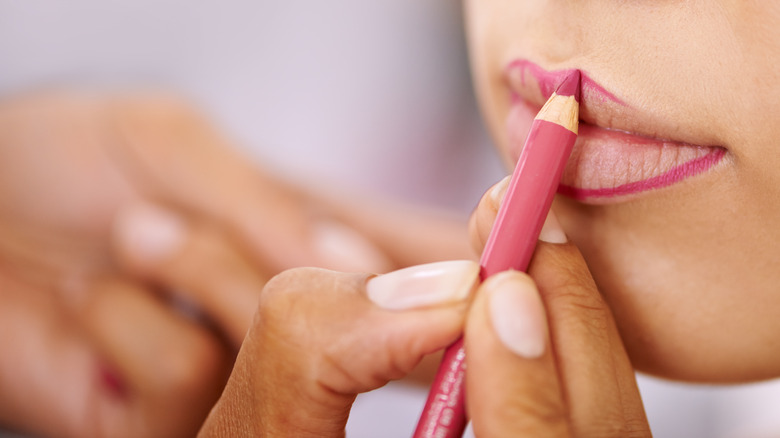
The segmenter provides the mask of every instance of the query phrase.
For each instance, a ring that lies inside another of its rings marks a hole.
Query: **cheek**
[[[527,19],[523,2],[499,0],[466,0],[466,21],[469,44],[469,56],[471,64],[474,88],[478,98],[483,119],[502,157],[510,168],[513,162],[507,146],[509,142],[506,127],[507,118],[511,105],[511,97],[504,76],[504,66],[507,60],[508,49],[515,44],[528,42],[524,35],[522,22]]]

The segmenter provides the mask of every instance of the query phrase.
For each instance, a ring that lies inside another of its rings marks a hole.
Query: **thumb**
[[[483,438],[514,436],[531,436],[564,437],[569,436],[566,410],[550,341],[544,306],[535,284],[527,274],[508,270],[488,278],[481,287],[468,318],[465,336],[467,368],[466,386],[467,404],[476,436]]]
[[[347,274],[311,268],[293,269],[277,276],[266,285],[253,325],[243,345],[228,385],[201,432],[201,436],[279,436],[314,437],[343,436],[349,410],[357,394],[379,388],[391,380],[403,377],[426,355],[442,349],[454,341],[462,331],[469,296],[478,280],[479,266],[473,261],[453,261],[421,265],[370,278],[361,274]]]

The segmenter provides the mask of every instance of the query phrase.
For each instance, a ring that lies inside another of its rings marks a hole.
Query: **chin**
[[[709,308],[680,306],[671,297],[661,298],[655,303],[645,302],[642,309],[624,307],[621,300],[609,299],[616,294],[604,290],[606,299],[612,309],[627,352],[635,369],[646,374],[667,379],[695,383],[728,384],[753,382],[780,377],[780,364],[773,352],[778,350],[761,340],[762,334],[757,328],[756,337],[744,336],[751,334],[750,327],[723,318],[719,319],[714,317],[701,320],[696,319],[710,312],[714,315],[723,314],[721,308]]]

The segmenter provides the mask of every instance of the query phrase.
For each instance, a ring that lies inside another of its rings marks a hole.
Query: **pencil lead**
[[[581,73],[579,69],[574,69],[567,75],[558,87],[555,92],[557,95],[566,96],[574,96],[576,101],[579,102],[581,94]]]

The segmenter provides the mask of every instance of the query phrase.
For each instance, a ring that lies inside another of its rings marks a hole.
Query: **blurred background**
[[[7,94],[44,87],[98,87],[126,89],[158,89],[176,92],[194,101],[258,160],[296,175],[337,180],[424,202],[467,211],[473,206],[485,187],[502,173],[480,126],[470,88],[458,6],[441,0],[418,3],[411,0],[369,2],[342,0],[325,3],[304,0],[274,1],[160,0],[117,1],[77,0],[65,2],[0,0],[0,93]]]
[[[178,93],[195,103],[259,163],[291,177],[328,181],[467,214],[485,189],[505,174],[482,127],[471,90],[459,2],[448,0],[334,0],[327,2],[299,0],[272,1],[268,0],[69,0],[65,2],[38,0],[0,0],[0,98],[40,88],[73,88],[123,90],[161,90]],[[720,388],[683,385],[639,377],[652,427],[658,437],[780,437],[780,417],[775,410],[780,384],[773,383],[734,388]],[[426,389],[395,384],[359,398],[349,428],[349,436],[375,438],[409,436],[425,399]]]

